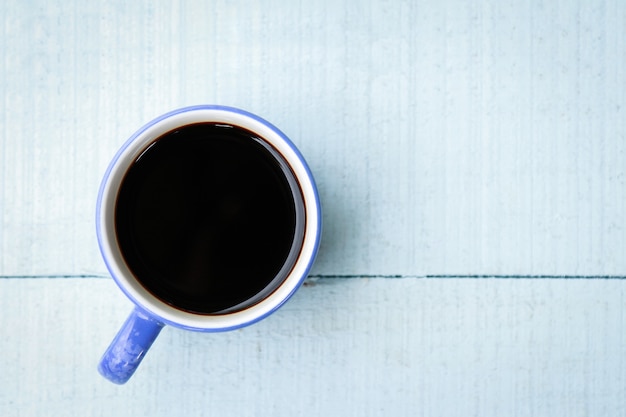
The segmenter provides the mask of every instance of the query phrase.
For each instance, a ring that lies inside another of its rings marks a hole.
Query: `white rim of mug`
[[[311,173],[304,159],[295,146],[280,130],[260,117],[237,108],[214,105],[202,105],[178,109],[153,120],[135,133],[120,149],[111,162],[102,181],[97,201],[96,230],[101,253],[107,267],[118,286],[133,302],[163,322],[181,328],[200,331],[225,331],[249,325],[266,317],[277,309],[292,296],[306,278],[317,252],[321,231],[321,211],[318,193]],[[116,243],[114,223],[114,217],[117,191],[129,167],[152,141],[175,128],[189,124],[206,122],[230,124],[244,128],[258,135],[276,149],[291,168],[301,190],[305,215],[304,236],[300,253],[290,272],[277,289],[261,301],[242,310],[223,314],[205,315],[192,313],[177,309],[158,299],[148,291],[136,280],[126,264]]]

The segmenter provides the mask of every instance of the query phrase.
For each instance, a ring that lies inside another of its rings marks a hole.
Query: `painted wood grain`
[[[310,282],[276,314],[259,323],[234,332],[207,334],[165,328],[131,382],[119,387],[103,379],[95,370],[97,361],[131,307],[110,279],[0,279],[0,326],[3,335],[0,339],[0,415],[8,417],[45,415],[134,417],[139,415],[302,416],[336,415],[349,416],[622,416],[626,409],[624,390],[626,382],[624,326],[624,286],[621,281],[572,280],[362,279],[324,279]]]
[[[98,184],[108,162],[121,143],[146,121],[172,108],[199,103],[217,103],[242,107],[269,119],[291,136],[307,157],[318,181],[324,204],[325,235],[316,274],[496,274],[623,275],[626,270],[625,178],[626,160],[626,6],[618,0],[556,2],[480,1],[345,1],[307,2],[267,1],[255,2],[153,2],[4,1],[1,5],[0,118],[0,275],[105,274],[95,244],[93,215]]]
[[[626,3],[618,0],[552,2],[503,0],[217,1],[6,1],[0,2],[0,362],[0,416],[276,415],[435,416],[601,416],[625,414],[624,279],[527,279],[523,276],[622,277],[626,274]],[[110,158],[127,137],[152,118],[173,108],[200,103],[216,103],[241,107],[265,117],[285,131],[305,154],[317,179],[324,207],[324,239],[313,275],[328,277],[311,281],[275,316],[238,332],[207,335],[166,328],[131,382],[123,387],[112,386],[95,372],[96,362],[131,307],[107,276],[95,242],[94,215],[98,184]],[[457,277],[496,275],[519,279],[470,279]]]

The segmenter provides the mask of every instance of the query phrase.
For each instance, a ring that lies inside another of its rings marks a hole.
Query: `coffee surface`
[[[288,257],[295,235],[296,215],[293,194],[280,163],[250,132],[238,127],[219,124],[202,123],[181,127],[160,137],[140,155],[127,172],[121,185],[116,202],[115,223],[117,240],[126,263],[138,281],[157,298],[179,309],[201,314],[214,314],[246,302],[260,293],[273,290],[276,276]]]

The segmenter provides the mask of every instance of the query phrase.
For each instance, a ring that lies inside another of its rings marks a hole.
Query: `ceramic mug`
[[[121,385],[130,378],[163,327],[169,325],[193,331],[214,332],[236,329],[263,319],[275,311],[293,295],[305,279],[317,253],[321,231],[321,206],[313,177],[303,157],[290,140],[276,127],[259,117],[240,109],[214,105],[202,105],[175,110],[155,119],[136,132],[115,155],[104,176],[98,195],[96,227],[98,241],[105,264],[118,286],[136,306],[101,359],[98,370],[106,378]]]

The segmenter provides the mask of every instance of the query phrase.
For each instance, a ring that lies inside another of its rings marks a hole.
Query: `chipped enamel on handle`
[[[121,328],[109,347],[104,354],[98,367],[99,373],[112,382],[118,384],[125,384],[133,374],[156,338],[164,326],[164,324],[154,319],[150,315],[138,308],[135,308]]]

